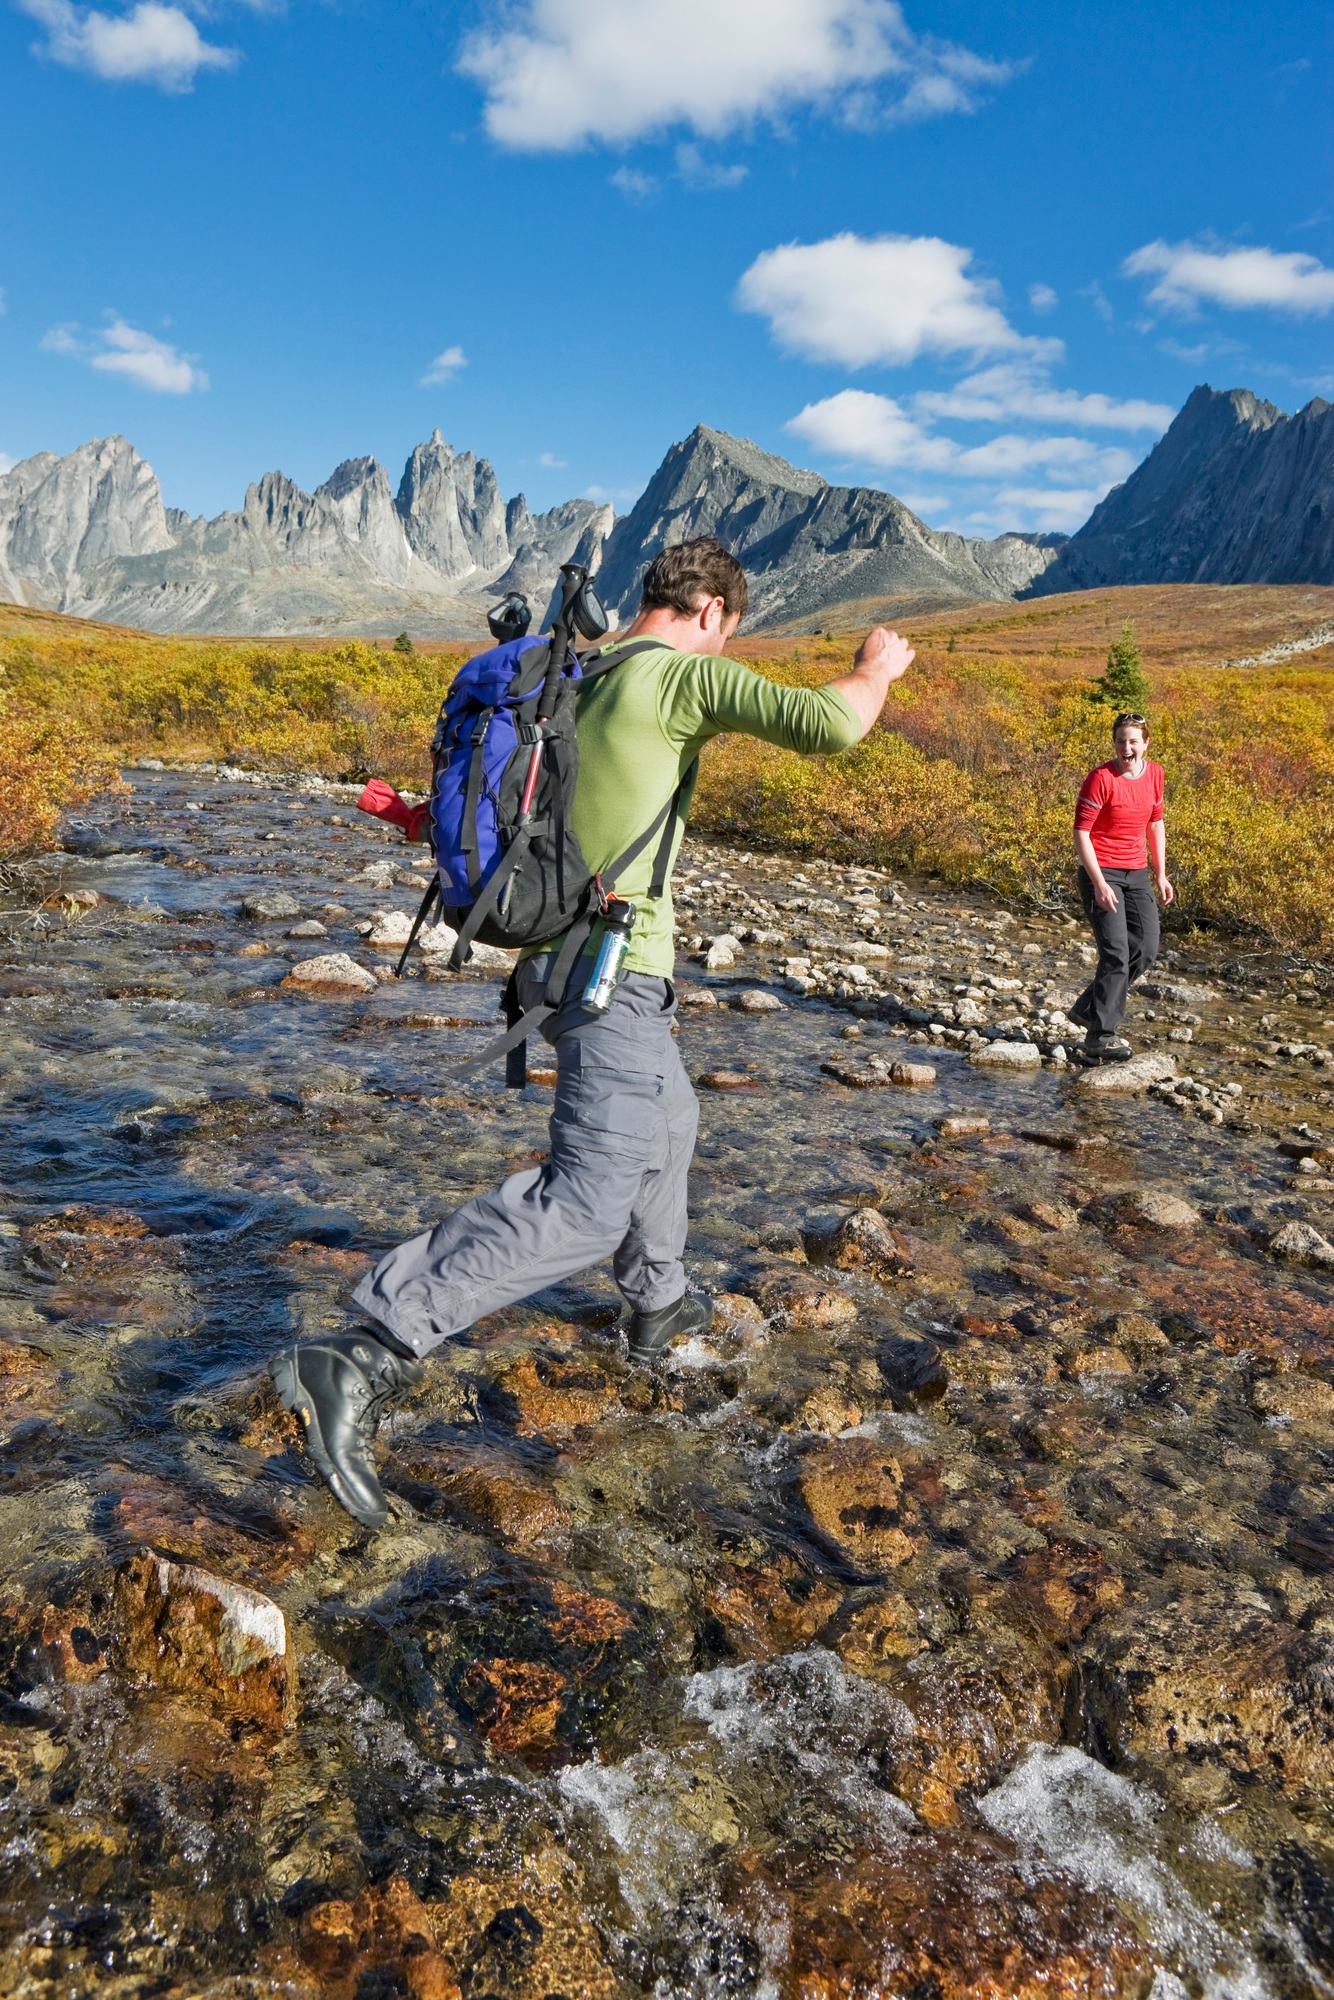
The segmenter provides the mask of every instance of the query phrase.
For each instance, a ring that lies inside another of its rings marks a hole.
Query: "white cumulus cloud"
[[[1277,252],[1264,246],[1221,249],[1206,242],[1186,241],[1174,244],[1156,240],[1141,247],[1125,260],[1121,270],[1128,276],[1154,278],[1147,297],[1154,304],[1177,310],[1193,310],[1203,301],[1231,308],[1260,308],[1299,315],[1321,314],[1334,310],[1334,271],[1306,252]]]
[[[917,118],[976,110],[983,93],[1013,74],[1013,66],[911,31],[896,0],[633,0],[492,0],[490,22],[464,39],[457,67],[484,90],[486,130],[500,144],[522,151],[564,151],[593,142],[619,145],[681,126],[707,137],[731,136],[737,126],[813,107],[858,123],[886,117]]]
[[[851,367],[907,364],[923,354],[1025,352],[1052,359],[1064,352],[1060,342],[1019,335],[998,305],[995,285],[969,273],[973,251],[938,238],[885,235],[869,238],[846,232],[813,244],[790,243],[762,253],[740,277],[735,302],[743,310],[763,315],[781,346],[810,360],[836,362]]]
[[[826,457],[883,470],[929,471],[974,480],[1009,478],[1040,467],[1055,481],[1088,481],[1092,476],[1110,483],[1125,476],[1137,461],[1132,453],[1073,435],[1028,436],[1005,432],[972,447],[931,431],[892,398],[866,391],[845,390],[804,408],[786,427]]]
[[[467,365],[467,358],[461,346],[454,344],[441,351],[431,362],[420,380],[419,386],[436,386],[447,382],[454,374]]]
[[[912,398],[913,410],[922,417],[999,423],[1026,420],[1074,424],[1078,427],[1160,433],[1168,427],[1175,413],[1172,406],[1138,398],[1118,399],[1099,393],[1084,393],[1054,385],[1041,365],[1024,358],[989,367],[966,376],[947,391],[921,391]]]
[[[198,356],[182,353],[174,345],[112,314],[105,326],[85,335],[74,322],[53,325],[42,337],[38,345],[46,351],[78,359],[96,371],[120,376],[153,393],[184,394],[208,389],[208,376],[198,364]]]
[[[239,60],[238,51],[206,42],[186,11],[158,0],[141,0],[125,13],[113,14],[73,4],[71,0],[18,0],[19,7],[45,29],[46,41],[37,45],[35,52],[108,81],[149,83],[174,94],[190,90],[199,71],[232,69]]]
[[[1049,285],[1039,282],[1030,285],[1028,294],[1030,305],[1035,312],[1044,313],[1052,310],[1059,304],[1059,294]]]

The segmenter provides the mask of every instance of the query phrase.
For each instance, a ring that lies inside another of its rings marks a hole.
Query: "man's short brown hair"
[[[742,617],[748,605],[748,587],[743,567],[729,549],[715,537],[702,536],[664,548],[649,566],[642,581],[641,610],[667,608],[687,617],[698,609],[701,601],[721,596],[726,617]]]

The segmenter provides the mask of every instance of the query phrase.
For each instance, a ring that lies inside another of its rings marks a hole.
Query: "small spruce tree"
[[[1131,622],[1126,620],[1119,635],[1108,650],[1105,672],[1089,684],[1088,697],[1090,701],[1117,710],[1144,710],[1151,697],[1151,688],[1143,669],[1142,660]]]
[[[402,654],[411,654],[415,653],[415,647],[412,639],[406,630],[399,632],[393,643],[393,651]]]

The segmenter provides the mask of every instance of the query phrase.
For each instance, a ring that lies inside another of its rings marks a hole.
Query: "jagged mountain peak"
[[[332,500],[340,500],[371,482],[388,485],[387,475],[384,469],[373,456],[365,455],[343,460],[316,490],[317,495],[325,496]]]
[[[1035,585],[1041,593],[1133,582],[1245,582],[1334,581],[1334,412],[1318,398],[1293,417],[1243,387],[1220,391],[1201,383],[1138,469],[1106,496]]]

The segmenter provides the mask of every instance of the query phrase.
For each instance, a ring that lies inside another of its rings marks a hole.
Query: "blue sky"
[[[542,507],[579,492],[630,502],[672,442],[704,420],[835,478],[896,491],[936,526],[1070,528],[1145,452],[1196,381],[1253,388],[1289,410],[1334,387],[1334,186],[1328,142],[1331,52],[1326,6],[1034,0],[1020,10],[936,0],[505,0],[370,5],[367,0],[0,0],[7,189],[0,212],[0,464],[119,430],[155,465],[168,504],[207,514],[240,504],[247,482],[275,466],[312,488],[343,458],[373,452],[396,480],[412,444],[432,431],[493,460],[503,489]]]

